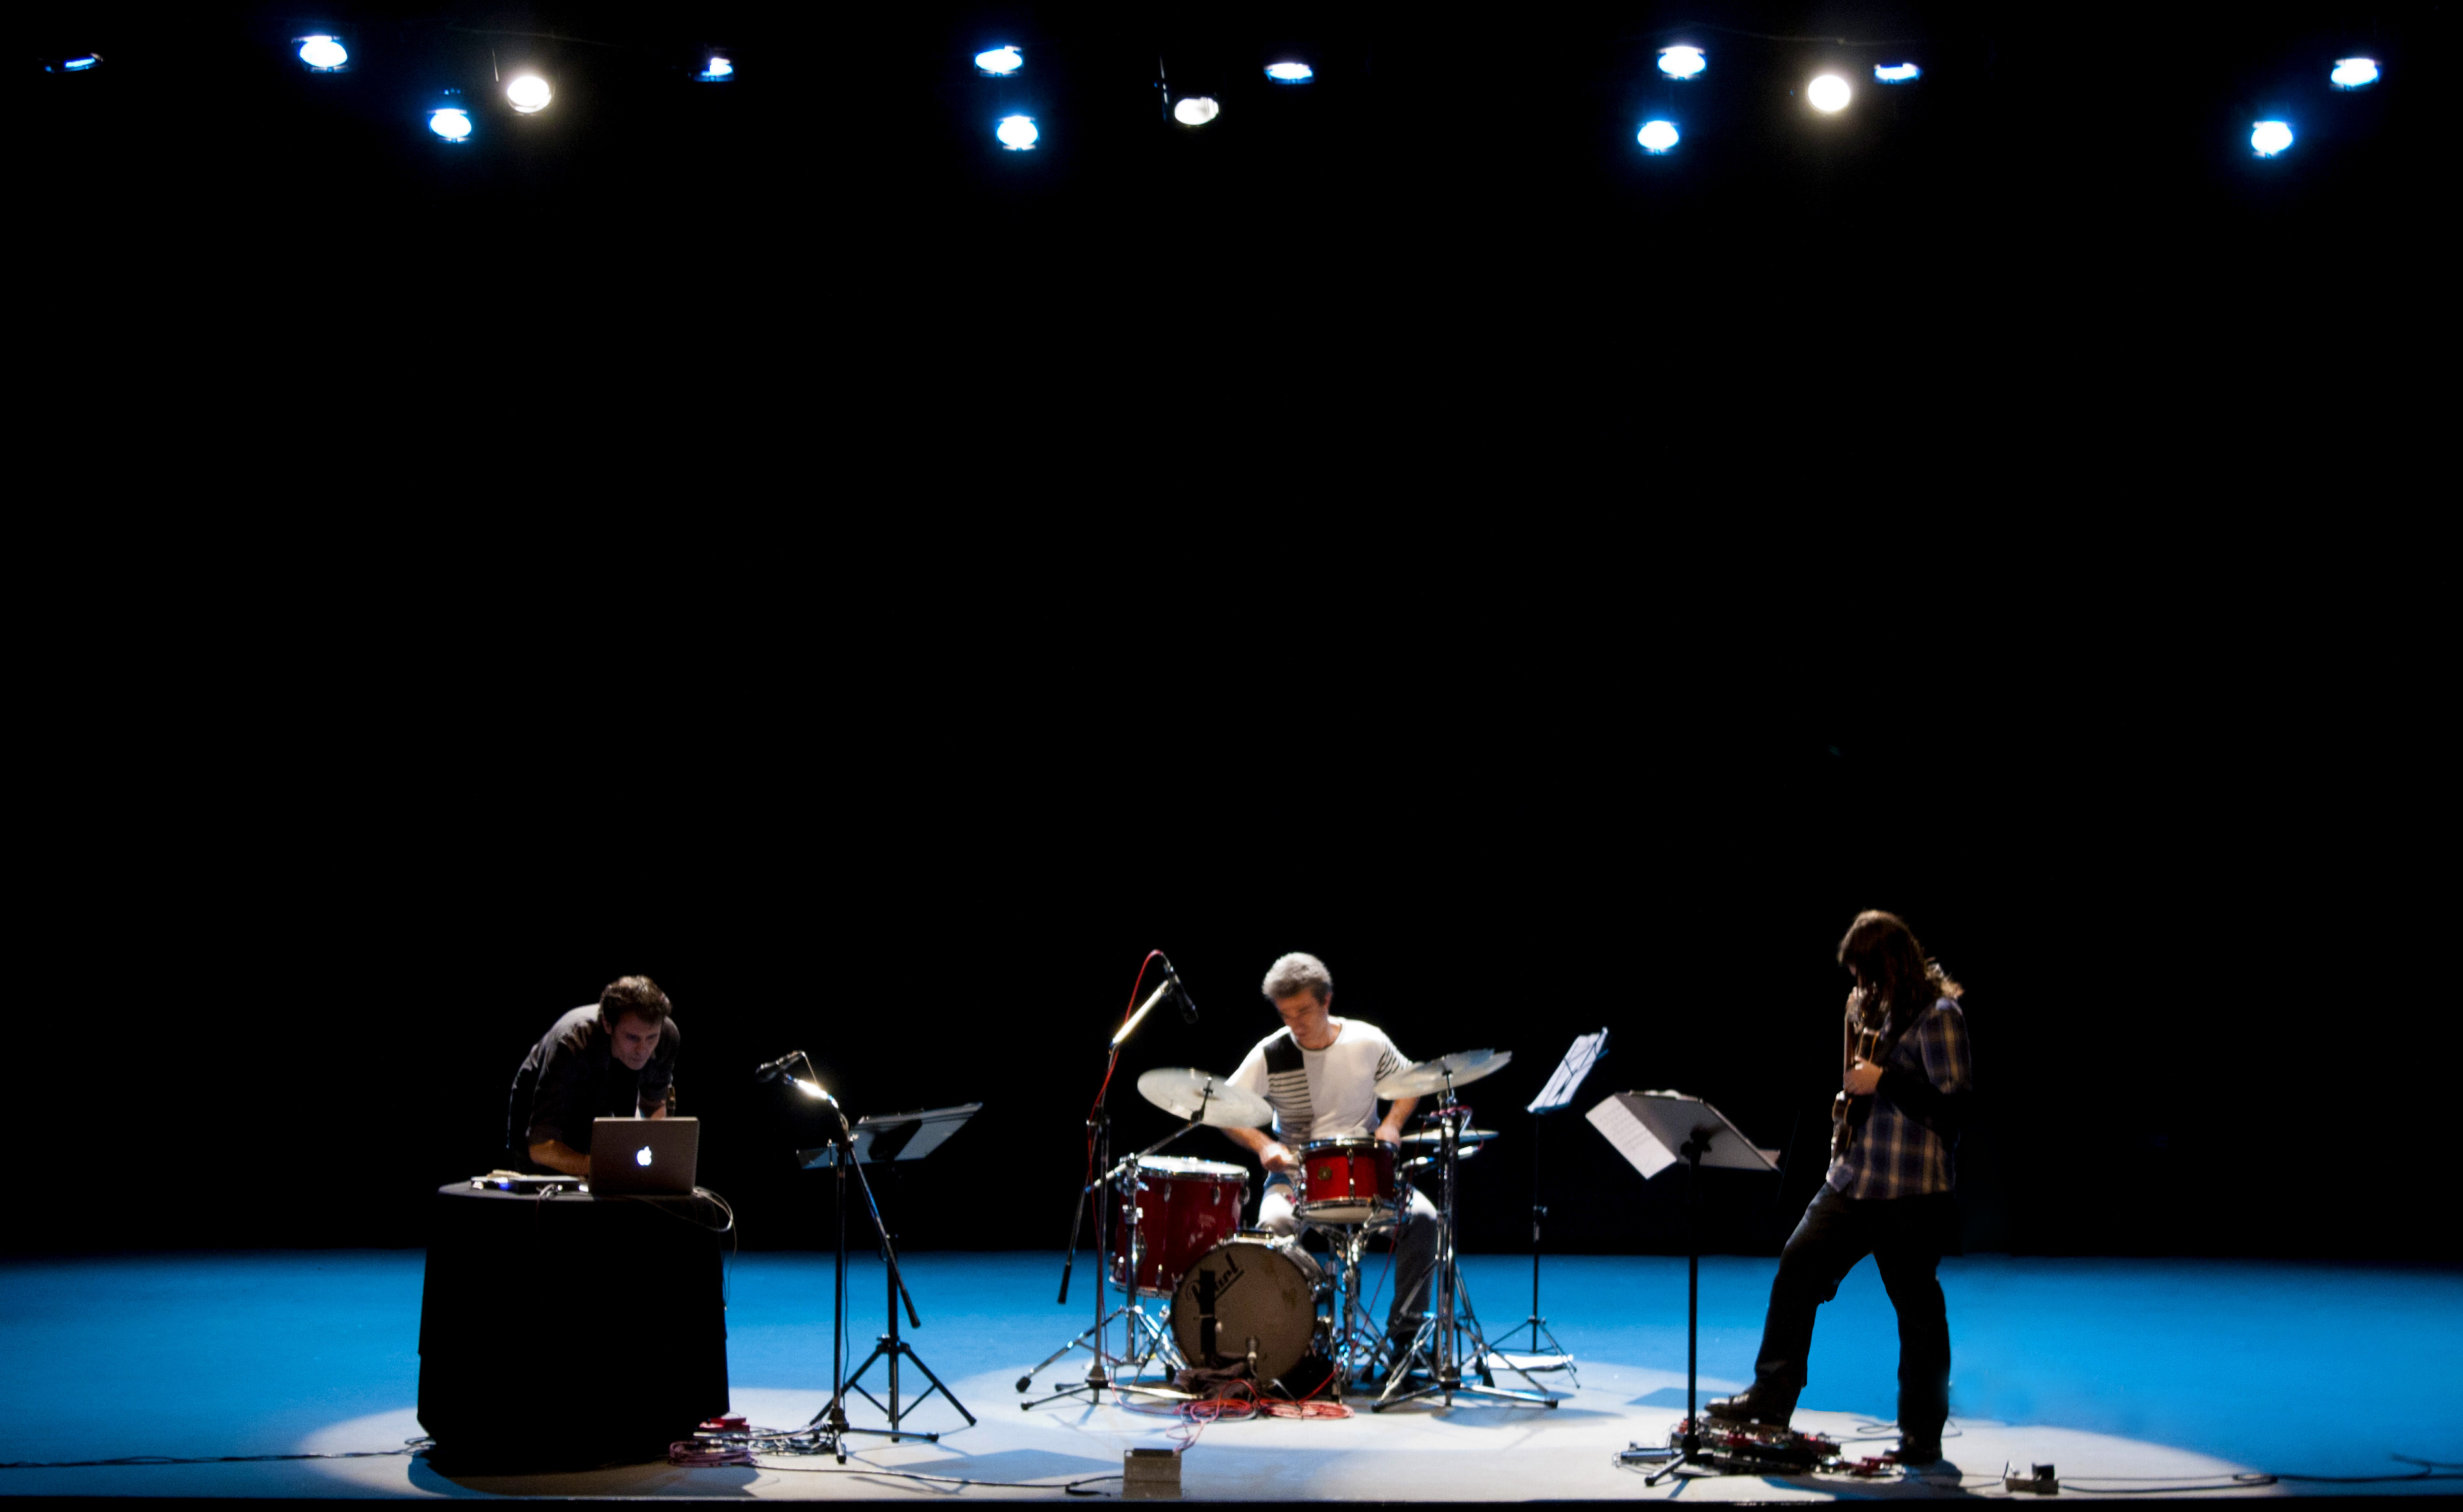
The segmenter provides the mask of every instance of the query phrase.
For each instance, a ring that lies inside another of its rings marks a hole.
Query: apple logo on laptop
[[[649,1167],[653,1162],[651,1149],[645,1145],[638,1151],[635,1157],[637,1164],[642,1167]]]

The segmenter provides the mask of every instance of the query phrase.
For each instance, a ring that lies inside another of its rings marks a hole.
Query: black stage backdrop
[[[1773,1253],[1819,1177],[1844,982],[1832,950],[1857,909],[1893,908],[1966,986],[1983,1103],[1964,1155],[1970,1247],[2030,1251],[2452,1257],[2452,1236],[2426,1194],[2452,1040],[2412,945],[2433,923],[2403,853],[2435,833],[2422,743],[2388,724],[2365,757],[2342,738],[2261,737],[2221,706],[2104,713],[2094,741],[1910,704],[1907,723],[1779,725],[1640,693],[1585,699],[1491,678],[1417,707],[1333,677],[1298,676],[1200,706],[1055,709],[965,700],[933,713],[852,700],[766,722],[710,716],[688,742],[663,722],[574,709],[569,740],[448,702],[249,744],[243,755],[152,764],[120,752],[79,775],[20,946],[37,965],[11,1023],[49,1160],[9,1247],[419,1244],[431,1188],[491,1165],[512,1069],[552,1018],[625,971],[652,974],[679,1004],[682,1109],[705,1120],[704,1180],[734,1202],[748,1247],[817,1245],[827,1186],[788,1164],[799,1142],[753,1067],[800,1048],[857,1113],[981,1100],[981,1117],[883,1193],[912,1245],[1061,1250],[1105,1044],[1146,948],[1169,950],[1204,1016],[1153,1015],[1127,1048],[1110,1099],[1123,1144],[1169,1132],[1129,1084],[1153,1065],[1230,1069],[1273,1023],[1256,983],[1276,953],[1304,948],[1331,963],[1340,1010],[1382,1025],[1414,1056],[1495,1046],[1515,1060],[1466,1098],[1504,1137],[1464,1168],[1468,1247],[1524,1248],[1536,1132],[1521,1110],[1578,1032],[1614,1030],[1580,1107],[1622,1088],[1674,1088],[1707,1096],[1790,1160],[1785,1180],[1712,1174],[1706,1194],[1710,1248]],[[1551,1247],[1593,1252],[1681,1250],[1677,1180],[1643,1184],[1575,1111],[1537,1134]],[[1227,1156],[1204,1130],[1176,1153]]]

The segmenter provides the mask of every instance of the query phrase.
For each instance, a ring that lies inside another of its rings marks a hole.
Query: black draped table
[[[547,1197],[474,1188],[466,1180],[440,1187],[433,1210],[420,1328],[419,1421],[435,1441],[439,1464],[541,1468],[664,1458],[667,1445],[728,1409],[723,1260],[725,1212],[706,1199],[598,1198],[568,1190]]]

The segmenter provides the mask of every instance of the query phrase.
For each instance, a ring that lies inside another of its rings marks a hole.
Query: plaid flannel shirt
[[[1929,1119],[1901,1106],[1890,1093],[1897,1081],[1909,1101],[1931,1101],[1967,1094],[1973,1088],[1972,1062],[1962,1010],[1954,999],[1941,998],[1902,1036],[1884,1058],[1884,1081],[1847,1152],[1830,1165],[1826,1183],[1845,1197],[1860,1199],[1886,1199],[1952,1191],[1956,1130],[1936,1111]],[[1926,1100],[1910,1079],[1919,1078],[1936,1096]],[[1848,1043],[1853,1044],[1853,1025],[1849,1025]]]

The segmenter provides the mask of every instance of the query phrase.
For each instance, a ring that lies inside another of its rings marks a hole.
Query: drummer
[[[1259,1227],[1289,1237],[1300,1226],[1295,1208],[1299,1147],[1311,1140],[1367,1137],[1377,1110],[1376,1082],[1412,1064],[1375,1025],[1330,1015],[1333,983],[1327,967],[1315,956],[1289,953],[1272,963],[1261,988],[1284,1026],[1255,1045],[1230,1079],[1232,1085],[1263,1097],[1275,1111],[1274,1131],[1229,1127],[1221,1132],[1255,1154],[1266,1173],[1260,1202]],[[1387,1319],[1390,1360],[1402,1359],[1424,1318],[1438,1239],[1437,1212],[1428,1199],[1414,1191],[1395,1238],[1394,1297]],[[1374,1129],[1374,1138],[1398,1147],[1416,1097],[1394,1100]]]

